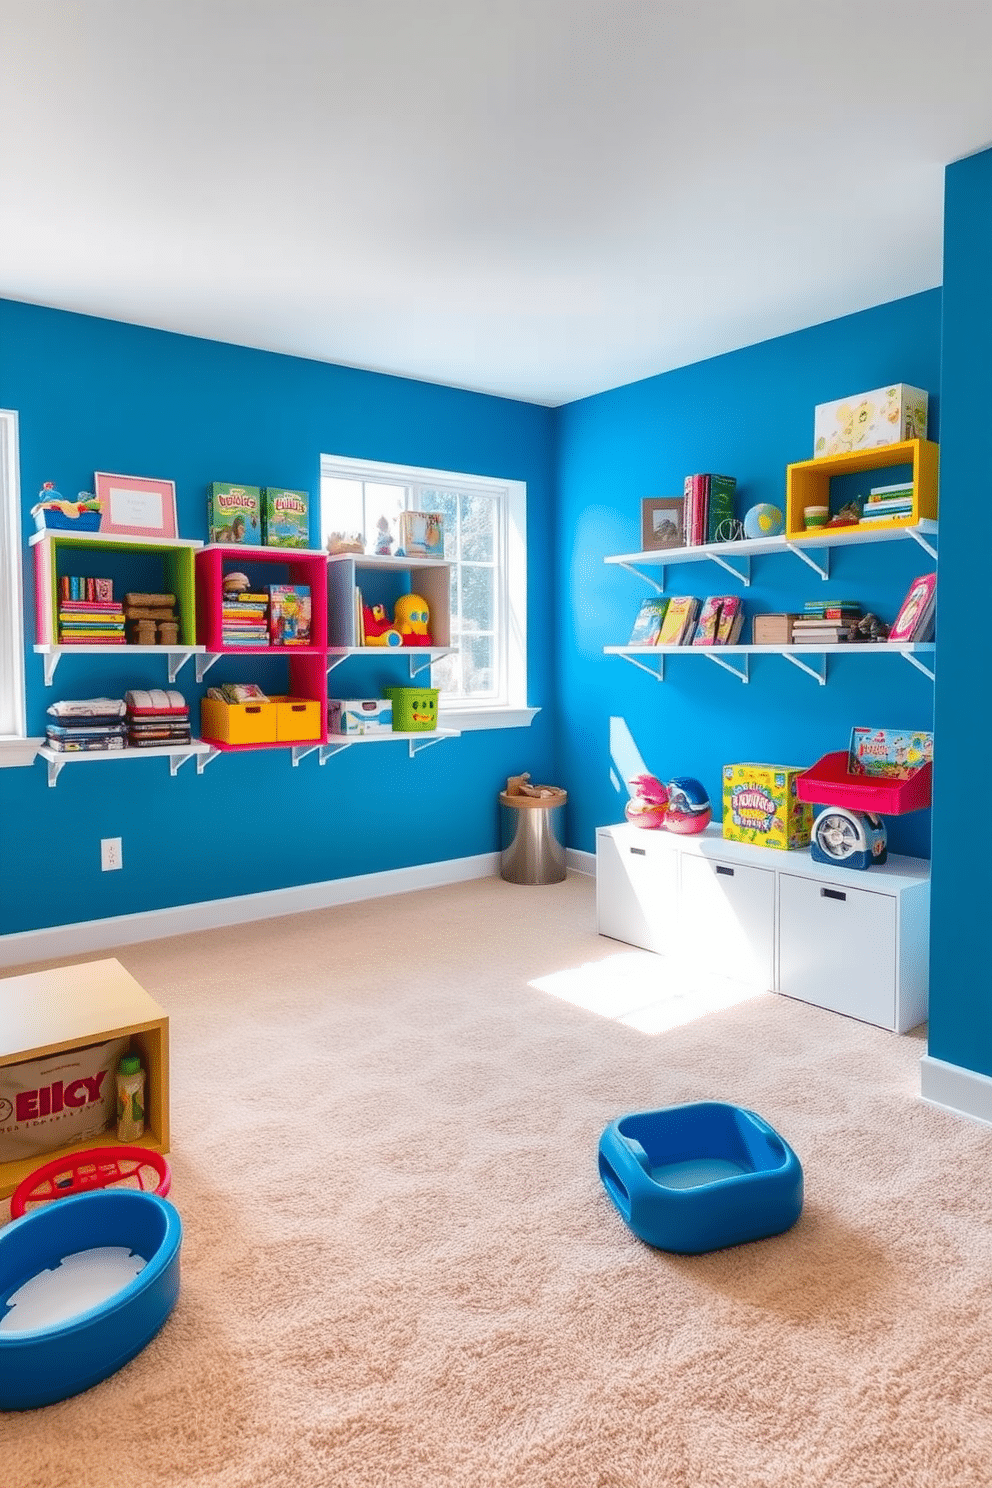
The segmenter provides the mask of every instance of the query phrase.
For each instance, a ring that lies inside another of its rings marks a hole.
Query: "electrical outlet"
[[[122,853],[122,837],[101,839],[101,871],[119,870],[123,868]]]

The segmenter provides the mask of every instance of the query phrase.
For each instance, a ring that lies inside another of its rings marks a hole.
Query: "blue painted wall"
[[[985,782],[984,749],[992,720],[992,655],[984,639],[983,614],[989,588],[988,515],[992,508],[992,463],[989,450],[992,380],[992,150],[950,165],[945,176],[940,565],[937,596],[942,640],[934,701],[939,746],[935,755],[929,1054],[992,1077],[992,1001],[990,997],[989,907],[992,902],[992,862],[986,847],[984,819],[966,820],[976,784]]]
[[[165,759],[69,767],[49,789],[45,764],[0,771],[0,812],[5,850],[0,858],[0,934],[491,852],[498,847],[497,792],[508,774],[529,770],[535,779],[555,779],[553,651],[546,628],[534,625],[529,654],[529,703],[542,709],[529,729],[468,733],[409,759],[403,744],[345,750],[321,768],[313,754],[293,769],[288,751],[221,756],[199,777],[189,762],[171,779]],[[175,479],[182,536],[205,538],[205,485],[214,480],[306,488],[317,505],[321,452],[525,480],[528,488],[529,606],[535,616],[545,609],[553,581],[553,411],[517,402],[0,300],[0,406],[19,410],[28,640],[33,640],[34,584],[27,539],[34,527],[29,512],[45,479],[70,497],[92,487],[93,471],[107,470]],[[28,729],[41,735],[49,701],[168,685],[164,658],[63,658],[50,689],[44,688],[41,657],[27,656]],[[376,695],[382,683],[402,680],[394,664],[351,661],[333,673],[336,695]],[[278,661],[225,661],[224,680],[285,678]],[[99,871],[99,838],[123,837],[124,870],[108,874]],[[218,671],[198,685],[188,663],[174,684],[195,702]]]
[[[710,470],[737,476],[739,515],[759,500],[784,506],[786,464],[812,457],[814,405],[899,380],[930,393],[931,438],[940,438],[941,291],[934,290],[577,402],[560,410],[557,572],[561,750],[570,805],[570,842],[592,852],[596,825],[621,821],[628,794],[624,782],[641,767],[664,778],[684,773],[699,777],[719,811],[722,765],[745,760],[807,765],[827,751],[846,747],[854,723],[929,729],[933,716],[933,684],[897,654],[857,655],[830,661],[828,686],[821,686],[778,655],[753,659],[747,685],[699,655],[666,659],[665,681],[660,684],[602,647],[626,642],[641,599],[653,592],[638,576],[603,562],[605,555],[639,551],[641,498],[681,494],[686,473]],[[668,569],[667,594],[743,593],[748,612],[801,610],[806,600],[830,595],[853,598],[891,622],[913,578],[933,566],[912,541],[834,550],[829,583],[788,552],[754,560],[751,588],[744,590],[715,564],[681,564]],[[892,851],[929,857],[930,811],[888,821]],[[875,471],[864,488],[885,478]]]

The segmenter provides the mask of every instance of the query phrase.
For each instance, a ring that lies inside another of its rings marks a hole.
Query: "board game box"
[[[906,779],[922,766],[933,761],[933,733],[924,731],[874,728],[856,725],[852,730],[848,756],[848,773],[854,775],[863,775],[893,779]]]
[[[270,487],[264,487],[261,493],[261,511],[263,542],[266,546],[289,548],[307,548],[309,544],[309,495],[307,491]]]
[[[259,487],[214,482],[208,486],[207,505],[207,519],[208,541],[212,543],[233,543],[247,545],[262,545],[261,517],[261,491]]]
[[[810,843],[814,808],[798,798],[796,782],[804,767],[754,763],[740,763],[723,766],[723,838],[784,850],[800,848]]]

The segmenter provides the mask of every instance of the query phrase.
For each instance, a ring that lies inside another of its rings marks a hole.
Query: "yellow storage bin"
[[[201,703],[201,735],[204,740],[234,745],[243,744],[276,743],[278,739],[278,704],[273,701],[261,702],[257,701],[233,704],[204,696]]]
[[[302,742],[319,740],[321,736],[321,703],[317,700],[288,697],[274,697],[269,701],[276,706],[276,737],[278,742]]]

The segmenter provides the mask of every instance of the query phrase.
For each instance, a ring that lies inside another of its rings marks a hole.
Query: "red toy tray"
[[[896,815],[927,808],[931,805],[932,781],[932,763],[926,763],[905,780],[849,774],[847,750],[827,753],[795,779],[798,799],[811,803],[840,806],[877,815]]]

